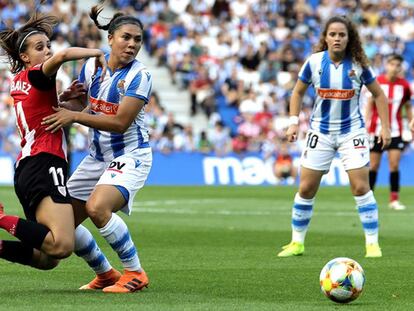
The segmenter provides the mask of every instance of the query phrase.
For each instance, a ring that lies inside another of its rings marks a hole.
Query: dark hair
[[[98,17],[99,15],[102,11],[104,7],[103,5],[96,5],[91,8],[91,10],[89,14],[90,18],[94,21],[95,25],[100,29],[109,31],[107,32],[112,35],[116,29],[117,29],[121,26],[127,24],[134,24],[138,26],[142,31],[143,29],[143,25],[141,21],[139,19],[129,15],[125,15],[124,13],[119,12],[114,15],[108,24],[104,25],[101,25],[98,21]]]
[[[327,45],[325,41],[327,33],[329,26],[333,23],[341,23],[345,25],[348,32],[348,36],[349,40],[345,52],[347,56],[351,56],[352,60],[360,65],[365,68],[369,66],[369,61],[362,47],[361,39],[360,38],[356,27],[353,22],[345,16],[332,16],[326,23],[324,28],[322,32],[318,43],[315,49],[315,52],[319,52],[327,50]]]
[[[31,17],[28,22],[18,29],[17,30],[7,29],[0,32],[0,46],[7,54],[11,68],[11,73],[16,73],[25,68],[25,64],[20,57],[20,53],[25,52],[27,48],[27,38],[32,35],[40,33],[45,34],[49,38],[52,36],[54,26],[59,22],[56,17],[49,15],[42,15],[36,12]]]
[[[399,54],[394,53],[389,55],[388,55],[386,59],[387,62],[392,62],[390,61],[396,60],[402,63],[404,60],[404,58]]]

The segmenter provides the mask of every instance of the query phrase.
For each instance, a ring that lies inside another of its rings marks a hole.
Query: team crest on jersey
[[[57,188],[59,192],[62,196],[66,197],[67,193],[66,191],[66,187],[64,186],[58,186]]]
[[[356,78],[356,74],[354,69],[352,69],[348,71],[348,75],[351,80],[357,79]]]
[[[117,84],[117,91],[118,89],[119,94],[123,96],[125,93],[125,80],[123,79],[121,80],[119,80]]]

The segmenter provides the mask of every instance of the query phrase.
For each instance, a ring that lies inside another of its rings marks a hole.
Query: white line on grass
[[[290,210],[283,211],[275,209],[274,211],[261,211],[255,210],[251,211],[241,210],[234,210],[218,209],[210,210],[207,208],[202,210],[200,209],[176,208],[165,208],[147,207],[143,207],[138,204],[134,203],[133,211],[140,213],[167,214],[195,215],[210,215],[233,216],[259,216],[282,215],[292,215]],[[317,215],[332,216],[342,216],[355,217],[357,214],[357,212],[335,212],[323,211],[325,212],[313,213]]]

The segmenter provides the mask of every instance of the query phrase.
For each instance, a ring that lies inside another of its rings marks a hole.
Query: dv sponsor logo
[[[364,149],[366,148],[365,143],[365,139],[363,138],[355,138],[357,139],[353,139],[353,144],[355,149]]]
[[[122,168],[127,164],[116,161],[112,161],[114,162],[111,162],[107,170],[109,171],[113,171],[118,173],[122,173],[120,174],[124,173],[122,172]]]

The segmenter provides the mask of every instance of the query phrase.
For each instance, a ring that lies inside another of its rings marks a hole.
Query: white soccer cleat
[[[406,208],[406,206],[402,204],[397,200],[395,200],[389,203],[389,208],[395,210],[405,210]]]

